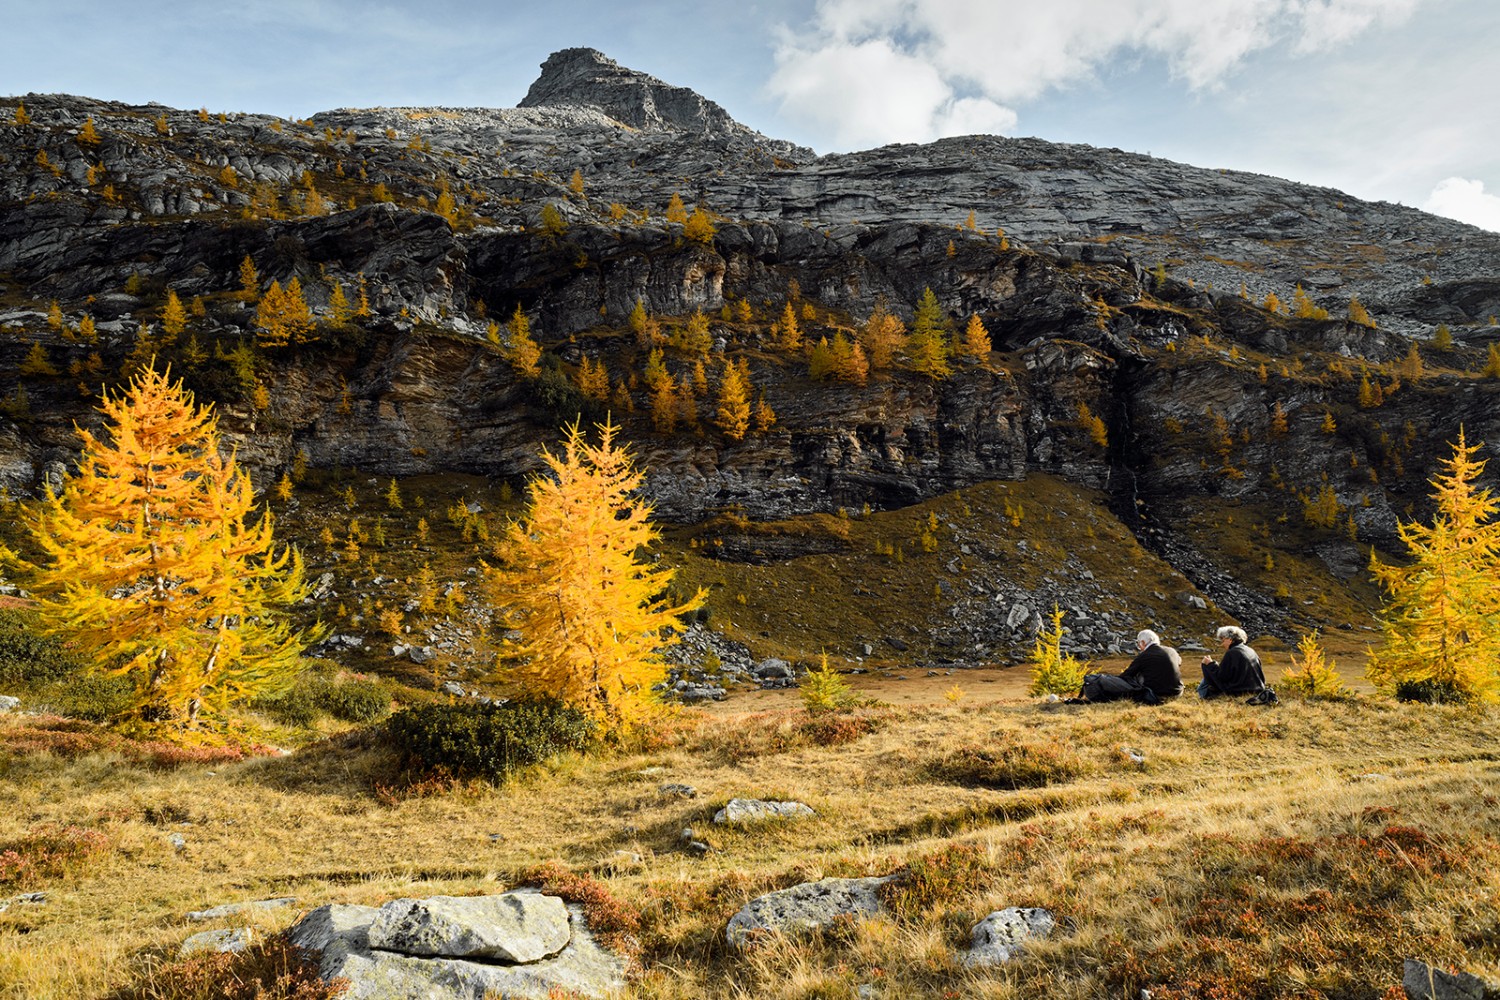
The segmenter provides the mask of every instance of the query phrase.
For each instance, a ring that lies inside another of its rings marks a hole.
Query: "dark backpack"
[[[1245,704],[1252,706],[1274,706],[1279,704],[1279,699],[1275,691],[1271,687],[1266,686],[1246,700]]]

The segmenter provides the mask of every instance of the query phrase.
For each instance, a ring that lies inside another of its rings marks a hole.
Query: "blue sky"
[[[1493,0],[748,0],[736,3],[456,0],[175,2],[143,0],[126,7],[89,0],[11,3],[2,12],[11,44],[0,67],[0,93],[64,92],[134,103],[304,116],[333,107],[391,105],[512,106],[522,97],[548,52],[584,44],[669,82],[695,88],[751,127],[828,152],[981,130],[1116,147],[1201,165],[1257,171],[1421,207],[1500,231],[1500,76],[1492,62],[1500,36],[1500,4]]]

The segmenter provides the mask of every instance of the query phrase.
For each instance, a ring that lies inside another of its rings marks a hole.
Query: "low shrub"
[[[317,961],[308,953],[277,937],[237,953],[211,953],[148,967],[135,983],[120,987],[107,994],[106,1000],[333,1000],[346,994],[351,983],[341,978],[326,983],[320,978]]]
[[[21,608],[0,608],[0,684],[12,685],[21,683],[55,681],[79,672],[82,664],[59,639],[41,634],[39,619],[35,612]]]
[[[556,702],[523,700],[496,704],[431,705],[408,709],[393,715],[385,725],[406,767],[429,771],[441,769],[457,777],[502,781],[512,772],[568,751],[587,751],[595,741],[595,725],[585,714]]]
[[[102,675],[91,672],[79,672],[47,697],[56,711],[68,717],[98,723],[124,715],[133,707],[134,685],[128,678]]]
[[[368,723],[380,721],[390,714],[391,695],[388,688],[378,681],[352,678],[333,681],[316,678],[301,683],[293,689],[273,698],[258,699],[252,707],[284,725],[302,728],[310,727],[326,714],[347,723]]]
[[[528,870],[522,874],[522,881],[538,885],[542,891],[583,907],[590,931],[607,947],[633,956],[640,951],[639,938],[643,915],[639,907],[614,895],[605,883],[586,874],[574,872],[558,861],[549,861]]]
[[[928,771],[935,779],[962,785],[1008,790],[1041,787],[1070,780],[1083,774],[1086,769],[1083,761],[1074,751],[1058,743],[1036,744],[1015,743],[991,749],[965,747],[928,763]]]
[[[1430,680],[1413,681],[1407,680],[1398,682],[1394,690],[1394,696],[1398,701],[1428,704],[1469,704],[1473,700],[1469,694],[1452,684]]]
[[[992,866],[983,850],[974,844],[951,844],[938,851],[916,858],[897,874],[897,878],[879,887],[882,901],[898,921],[909,922],[922,918],[945,904],[952,904],[985,888],[992,876]]]
[[[366,679],[345,679],[322,687],[318,694],[318,705],[336,719],[353,723],[370,723],[379,721],[390,715],[391,695],[387,687],[378,681]]]
[[[805,673],[798,686],[804,706],[809,713],[827,712],[849,707],[857,703],[859,697],[839,673],[831,668],[827,654],[823,653],[820,658],[820,667]]]
[[[0,888],[27,890],[76,872],[103,855],[110,847],[109,838],[102,832],[71,825],[45,824],[33,828],[27,835],[15,841],[0,844]]]

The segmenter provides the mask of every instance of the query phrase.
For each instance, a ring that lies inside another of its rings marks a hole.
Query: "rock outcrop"
[[[880,886],[892,880],[890,876],[877,878],[828,878],[769,893],[750,901],[731,918],[726,927],[726,939],[731,946],[743,949],[768,934],[796,934],[820,931],[840,918],[871,917],[883,911],[878,892]]]
[[[560,992],[587,997],[611,996],[624,986],[625,961],[597,945],[585,926],[582,910],[553,897],[527,892],[514,892],[492,897],[405,899],[374,907],[334,904],[312,910],[287,933],[291,943],[319,954],[320,973],[326,981],[341,977],[350,981],[349,1000],[383,1000],[390,997],[422,997],[431,1000],[474,1000],[491,995],[542,1000]]]

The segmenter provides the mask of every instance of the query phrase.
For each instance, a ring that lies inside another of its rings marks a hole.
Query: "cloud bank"
[[[1449,177],[1436,185],[1426,202],[1421,206],[1424,211],[1450,218],[1492,231],[1500,232],[1500,195],[1485,193],[1483,181],[1454,177]]]
[[[1403,21],[1425,0],[1044,0],[819,0],[810,25],[781,34],[769,90],[785,113],[846,149],[900,141],[921,142],[947,135],[1011,131],[1019,121],[1014,107],[1054,89],[1091,76],[1112,59],[1126,58],[1158,59],[1191,90],[1217,87],[1252,54],[1270,49],[1307,56],[1345,43],[1370,27]]]

